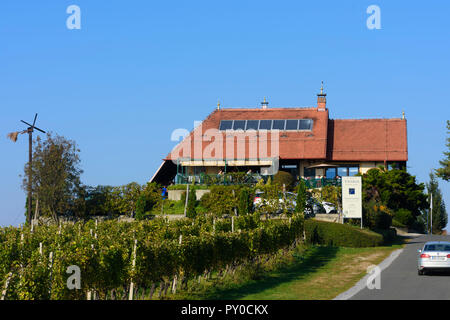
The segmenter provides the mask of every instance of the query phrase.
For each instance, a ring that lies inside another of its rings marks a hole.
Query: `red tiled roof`
[[[199,159],[199,155],[195,155],[194,148],[194,140],[202,145],[203,152],[211,142],[207,141],[201,141],[199,130],[201,130],[203,135],[210,129],[218,129],[221,120],[252,120],[275,119],[313,119],[313,125],[312,131],[280,131],[279,140],[279,157],[282,159],[326,159],[328,116],[328,110],[324,111],[318,111],[317,108],[271,108],[267,109],[226,109],[216,110],[203,121],[201,128],[197,128],[190,134],[191,142],[191,159]],[[245,142],[245,155],[237,156],[237,140],[234,142],[234,152],[236,159],[251,158],[248,137]],[[243,134],[231,131],[229,132],[220,132],[224,140],[232,136],[237,137],[234,139],[244,139]],[[186,139],[175,148],[179,150],[189,148],[188,139]],[[271,141],[268,140],[267,147],[268,151],[266,157],[274,156],[271,152]],[[259,144],[266,141],[262,134],[258,133]],[[225,141],[223,144],[223,155],[226,155],[227,147]],[[264,154],[258,154],[259,158],[265,158]],[[171,154],[165,160],[172,159]],[[271,134],[269,130],[268,139],[270,140]],[[205,159],[211,157],[203,155]],[[177,155],[177,150],[172,152]],[[211,158],[222,158],[215,156]]]
[[[351,161],[355,160],[362,161],[408,161],[407,142],[407,125],[406,120],[400,119],[369,119],[347,120],[337,119],[335,120],[329,120],[328,133],[328,148],[327,159],[337,161]]]
[[[205,139],[210,129],[218,130],[221,120],[251,120],[274,119],[314,119],[312,131],[280,131],[279,142],[279,158],[284,159],[318,159],[334,161],[407,161],[408,157],[407,150],[407,139],[406,120],[394,119],[331,120],[327,109],[320,111],[316,108],[306,108],[230,109],[215,110],[203,121],[201,127],[197,127],[189,135],[190,139],[186,138],[167,156],[165,160],[175,159],[180,150],[188,150],[189,158],[197,160],[204,159],[224,159],[227,149],[226,138],[234,137],[233,147],[236,160],[254,158],[250,152],[248,137],[245,141],[245,154],[237,154],[237,141],[246,138],[233,131],[226,133],[222,131],[216,133],[222,137],[223,141],[222,156],[219,151],[211,152],[212,140]],[[271,144],[270,140],[267,145],[268,155],[258,154],[258,158],[274,155],[270,152]],[[260,145],[264,140],[259,132]],[[194,140],[198,147],[195,149]]]

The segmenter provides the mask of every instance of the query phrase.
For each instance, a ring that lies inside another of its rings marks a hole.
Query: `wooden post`
[[[156,287],[155,283],[152,283],[150,291],[149,299],[151,300],[155,290],[155,285]]]
[[[31,232],[35,231],[34,230],[34,224],[37,223],[38,215],[39,200],[37,197],[36,201],[36,205],[35,210],[34,219],[31,220]]]
[[[137,239],[135,239],[133,253],[133,257],[132,266],[133,272],[135,269],[136,257]],[[130,284],[129,299],[129,300],[133,300],[134,286],[133,279],[132,279]]]
[[[176,293],[177,283],[177,274],[175,274],[173,281],[172,289],[172,293],[174,294]],[[179,245],[183,244],[182,243],[182,234],[180,234],[179,241]]]
[[[164,284],[165,286],[164,281],[160,281],[160,289],[158,298],[161,298],[163,291],[164,286]]]
[[[11,273],[13,272],[10,272],[7,277],[7,281],[6,279],[4,290],[2,292],[1,300],[4,300],[6,296],[7,291],[9,284],[11,278],[13,274]]]
[[[50,299],[51,299],[52,283],[52,274],[53,258],[53,252],[50,252],[49,257],[49,261],[50,277],[50,282],[49,291]]]
[[[237,215],[237,210],[236,205],[234,208],[234,213],[236,217]],[[235,191],[233,188],[232,192],[233,194],[233,198],[235,198]]]
[[[189,184],[187,184],[186,193],[185,205],[184,212],[184,216],[187,217],[187,207],[189,195]]]

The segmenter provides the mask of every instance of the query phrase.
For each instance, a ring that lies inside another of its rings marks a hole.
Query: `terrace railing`
[[[265,176],[258,174],[249,174],[241,172],[234,173],[214,174],[203,174],[193,175],[177,174],[175,178],[175,184],[189,184],[212,185],[245,185],[252,186],[263,180],[265,184],[270,176]],[[326,186],[341,186],[341,179],[332,179],[321,178],[317,179],[303,179],[308,189],[320,188]]]
[[[340,179],[334,179],[320,178],[318,179],[303,179],[304,182],[305,180],[306,187],[310,189],[319,188],[321,188],[327,186],[341,186],[342,180]]]
[[[262,180],[266,182],[269,176],[263,176],[259,174],[250,174],[238,172],[234,173],[214,174],[205,174],[191,175],[177,174],[175,178],[175,184],[190,184],[213,185],[254,185]]]

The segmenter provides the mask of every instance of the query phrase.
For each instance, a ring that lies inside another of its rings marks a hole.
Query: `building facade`
[[[190,177],[189,182],[201,175],[219,175],[225,172],[245,172],[267,176],[281,170],[289,172],[298,178],[312,179],[323,178],[331,179],[363,173],[381,165],[386,167],[395,166],[405,167],[408,159],[407,140],[407,123],[405,117],[390,119],[330,119],[325,94],[322,89],[317,98],[317,106],[309,108],[270,108],[265,98],[260,108],[217,108],[185,138],[181,141],[164,160],[150,181],[166,184],[173,182],[179,176]]]

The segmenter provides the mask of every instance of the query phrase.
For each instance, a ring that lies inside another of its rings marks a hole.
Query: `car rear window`
[[[426,245],[424,251],[450,251],[450,244],[429,244],[431,245]]]

